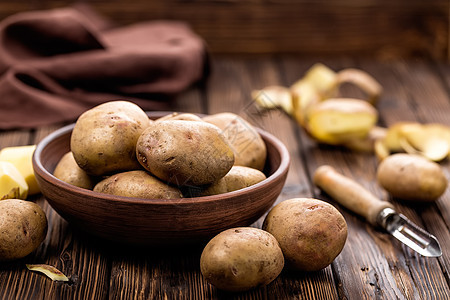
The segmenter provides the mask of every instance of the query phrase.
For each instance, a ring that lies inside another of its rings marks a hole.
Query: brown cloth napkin
[[[207,56],[204,42],[183,23],[174,21],[151,21],[118,28],[84,4],[72,7],[43,11],[34,11],[19,13],[3,20],[0,25],[0,129],[27,128],[74,120],[84,111],[105,101],[124,99],[134,102],[146,110],[168,110],[168,102],[161,100],[161,95],[172,96],[207,76]]]

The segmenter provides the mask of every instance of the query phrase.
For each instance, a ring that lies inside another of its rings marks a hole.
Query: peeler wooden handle
[[[387,201],[383,201],[378,198],[369,191],[355,181],[339,173],[332,167],[328,165],[318,167],[314,174],[313,180],[315,184],[343,206],[365,218],[367,221],[373,225],[379,225],[377,222],[377,218],[381,211],[386,208],[390,208],[394,209],[393,205]]]

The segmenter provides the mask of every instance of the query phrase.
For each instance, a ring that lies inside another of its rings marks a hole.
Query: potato
[[[28,201],[16,199],[7,199],[0,202],[0,261],[5,261],[23,258],[35,250],[42,242],[45,238],[47,233],[47,219],[45,214],[37,204]]]
[[[161,180],[178,185],[199,185],[210,184],[218,180],[226,174],[231,168],[234,162],[234,155],[232,150],[219,129],[215,126],[205,122],[196,122],[180,120],[169,120],[165,121],[155,122],[145,130],[139,138],[136,147],[137,157],[142,166]]]
[[[233,150],[235,158],[235,165],[251,167],[259,170],[263,170],[265,164],[267,153],[266,147],[264,141],[254,127],[238,115],[229,112],[225,112],[204,117],[203,120],[207,122],[215,125],[220,128]]]
[[[213,184],[201,187],[190,187],[183,192],[189,197],[193,197],[206,196],[220,194],[229,192],[241,189],[255,184],[267,178],[266,177],[265,174],[258,170],[252,168],[241,166],[233,166],[229,172],[222,178]]]
[[[421,156],[417,155],[399,153],[388,156],[380,163],[377,170],[377,179],[380,185],[390,193],[394,197],[406,200],[419,201],[435,201],[444,193],[448,185],[448,181],[439,164],[431,161]]]
[[[0,200],[14,198],[26,199],[28,195],[28,186],[24,178],[13,164],[9,162],[4,161],[0,161]]]
[[[28,186],[28,195],[32,195],[40,193],[40,189],[36,180],[33,168],[32,161],[32,157],[36,147],[36,145],[26,145],[28,146],[7,147],[3,148],[0,152],[0,161],[8,161],[14,165],[25,180]]]
[[[282,271],[284,264],[284,260],[282,252],[276,239],[270,234],[260,229],[248,227],[240,227],[226,230],[220,233],[210,240],[203,251],[200,260],[200,266],[201,272],[207,281],[218,288],[223,290],[234,291],[243,291],[258,287],[265,286],[274,280]]]
[[[141,108],[131,102],[125,101],[111,101],[97,106],[83,113],[78,119],[72,133],[70,146],[75,159],[79,166],[89,174],[94,175],[103,175],[121,171],[131,170],[140,168],[139,164],[136,159],[136,154],[135,145],[140,135],[144,130],[152,122]]]
[[[97,192],[121,196],[151,199],[171,199],[182,198],[182,194],[178,188],[170,186],[144,171],[142,170],[138,170],[134,171],[131,171],[115,174],[101,181],[92,189]]]
[[[347,236],[347,225],[345,219],[335,207],[323,201],[310,198],[293,198],[282,202],[271,209],[265,219],[263,225],[263,229],[269,232],[277,239],[283,252],[286,262],[286,266],[292,269],[304,271],[315,271],[323,269],[333,262],[342,250],[345,244]]]
[[[158,119],[156,121],[176,120],[195,121],[203,121],[200,117],[194,114],[188,113],[182,113],[180,114],[176,112],[169,114]]]
[[[226,175],[224,177],[218,180],[218,181],[208,185],[198,186],[185,186],[181,188],[184,197],[188,198],[195,197],[199,197],[208,196],[226,193],[228,192],[227,185],[227,184],[224,178]]]
[[[92,189],[95,184],[95,180],[90,176],[82,169],[78,165],[75,160],[72,152],[68,152],[61,158],[56,167],[53,174],[55,177],[65,182],[75,186],[87,189]]]
[[[233,166],[231,170],[223,177],[226,183],[227,188],[227,192],[238,190],[243,188],[248,187],[266,179],[265,174],[260,171],[256,169],[251,168],[242,166]]]
[[[365,138],[376,123],[378,118],[377,110],[367,102],[362,100],[347,98],[332,98],[316,104],[311,107],[308,111],[306,117],[307,130],[314,138],[321,142],[335,145],[339,145],[356,138],[358,139]]]

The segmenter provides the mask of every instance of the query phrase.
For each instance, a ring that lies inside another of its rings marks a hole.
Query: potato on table
[[[47,233],[47,219],[45,214],[40,207],[40,206],[32,202],[16,199],[9,199],[0,201],[0,261],[5,261],[23,258],[35,250],[42,242],[45,238]]]
[[[181,120],[168,120],[164,121],[155,122],[151,125],[142,133],[137,142],[136,150],[138,160],[144,168],[157,177],[162,180],[177,185],[201,185],[210,184],[222,178],[231,168],[234,162],[234,155],[232,150],[219,129],[215,126],[205,122],[197,122]]]
[[[293,269],[304,271],[315,271],[323,269],[333,262],[342,250],[345,244],[347,236],[347,225],[345,219],[335,207],[321,200],[309,198],[295,198],[281,202],[270,210],[263,223],[263,229],[272,234],[279,242],[285,258],[287,266]]]
[[[404,200],[432,202],[438,199],[445,191],[448,185],[448,181],[439,164],[431,161],[419,155],[399,153],[388,156],[380,163],[377,170],[377,179],[380,185],[388,191],[393,196]]]
[[[281,272],[284,266],[284,260],[282,252],[276,239],[269,233],[256,228],[246,227],[239,227],[226,230],[220,233],[210,240],[204,249],[201,256],[200,263],[201,272],[208,282],[220,289],[231,291],[243,291],[258,287],[265,286],[274,280]]]
[[[94,187],[94,191],[109,194],[121,196],[149,199],[171,199],[182,198],[182,194],[178,188],[170,186],[144,171],[145,170],[138,170],[134,171],[131,171],[115,174],[101,181]]]
[[[141,168],[136,159],[136,143],[141,133],[149,126],[151,121],[146,114],[139,106],[127,101],[111,101],[97,106],[83,113],[78,119],[72,133],[70,146],[77,164],[89,174],[98,176],[112,173],[120,171],[126,171]]]

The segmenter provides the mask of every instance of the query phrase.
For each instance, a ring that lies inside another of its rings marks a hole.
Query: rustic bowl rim
[[[280,162],[275,171],[262,181],[251,186],[238,190],[221,194],[207,196],[186,198],[164,199],[149,199],[130,197],[112,195],[93,191],[75,186],[65,182],[57,178],[48,170],[44,167],[41,158],[42,153],[48,146],[52,142],[63,135],[70,134],[76,123],[72,123],[56,130],[42,139],[37,145],[32,158],[35,166],[35,172],[38,172],[40,176],[50,183],[62,189],[69,190],[82,196],[100,198],[113,202],[129,203],[134,204],[148,204],[163,205],[184,204],[189,205],[216,201],[226,199],[230,197],[234,197],[245,196],[250,191],[275,181],[278,177],[282,176],[284,172],[288,171],[290,164],[290,155],[285,145],[277,138],[273,135],[257,127],[255,127],[259,134],[262,135],[263,139],[269,141],[276,149],[280,157]],[[149,114],[150,118],[156,112],[150,112]]]

